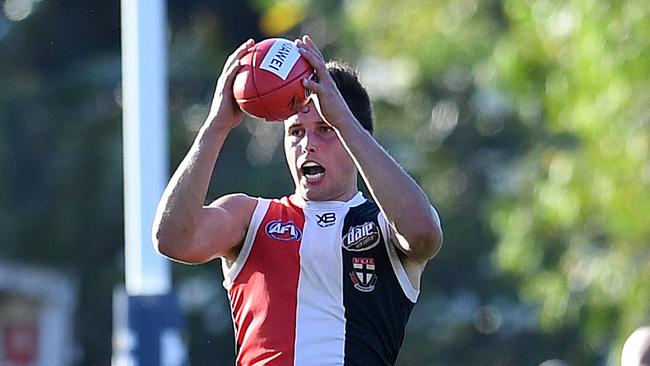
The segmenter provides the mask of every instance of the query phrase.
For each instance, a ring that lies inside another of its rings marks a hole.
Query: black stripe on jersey
[[[382,236],[378,220],[379,208],[374,202],[366,201],[365,203],[350,209],[345,218],[342,231],[343,285],[343,302],[346,322],[345,335],[345,366],[394,365],[400,348],[403,342],[405,327],[414,304],[407,298],[393,270],[386,248],[385,238]]]

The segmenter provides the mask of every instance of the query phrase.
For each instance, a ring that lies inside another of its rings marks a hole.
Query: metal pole
[[[161,0],[122,0],[122,61],[123,143],[125,218],[125,288],[117,287],[113,299],[114,309],[113,366],[180,366],[186,364],[186,349],[182,339],[183,320],[177,297],[171,288],[171,263],[153,250],[150,234],[156,207],[168,178],[167,101],[166,3]]]
[[[125,231],[125,262],[126,290],[129,295],[154,295],[168,293],[171,288],[170,263],[156,253],[151,244],[150,233],[156,207],[168,178],[167,167],[168,158],[167,145],[166,16],[166,4],[161,0],[122,0],[122,57],[123,73],[122,82],[124,159]]]

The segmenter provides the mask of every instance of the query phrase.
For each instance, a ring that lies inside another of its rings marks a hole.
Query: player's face
[[[327,201],[331,200],[346,201],[357,193],[357,171],[353,161],[339,139],[337,133],[326,123],[322,120],[315,106],[311,103],[302,111],[283,122],[285,131],[284,144],[286,157],[296,188],[296,193],[308,200],[319,201]]]

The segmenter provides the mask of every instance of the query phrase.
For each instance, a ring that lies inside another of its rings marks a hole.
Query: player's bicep
[[[203,263],[218,257],[229,256],[239,247],[245,238],[246,232],[252,215],[257,203],[257,199],[241,194],[235,194],[221,197],[208,206],[203,207],[201,216],[192,240],[192,263]]]

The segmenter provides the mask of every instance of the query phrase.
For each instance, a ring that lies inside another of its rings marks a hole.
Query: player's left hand
[[[312,79],[304,79],[303,82],[304,87],[312,92],[312,99],[319,113],[325,122],[336,128],[344,127],[341,124],[352,123],[355,119],[330,74],[327,68],[323,55],[309,36],[305,35],[302,38],[295,41],[297,47],[302,56],[308,61],[315,70],[316,80]]]

